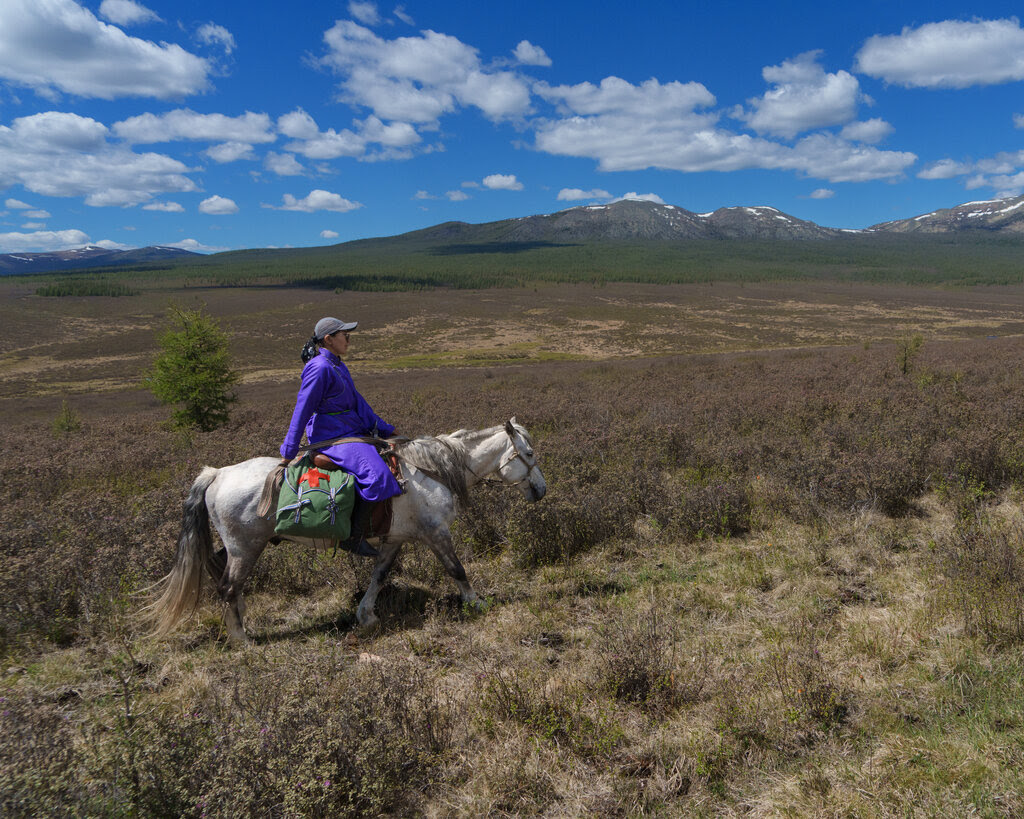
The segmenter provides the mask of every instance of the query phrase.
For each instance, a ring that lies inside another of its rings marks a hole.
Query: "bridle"
[[[468,470],[480,481],[497,482],[509,486],[518,486],[528,481],[531,473],[536,466],[536,457],[532,465],[519,450],[514,437],[514,429],[510,424],[506,424],[504,429],[511,445],[511,451],[505,455],[494,472],[484,476],[477,475],[472,469]],[[500,475],[501,471],[515,460],[519,460],[527,469],[523,478],[517,481],[506,481]],[[499,473],[497,479],[490,476],[495,473]]]
[[[512,448],[512,450],[502,461],[496,470],[499,474],[499,480],[510,486],[518,486],[528,480],[533,469],[536,468],[536,456],[533,464],[529,463],[525,456],[520,452],[514,438],[510,432],[506,428],[506,433],[509,437]],[[500,478],[500,472],[515,460],[519,460],[526,468],[527,470],[523,478],[515,482],[507,482]]]

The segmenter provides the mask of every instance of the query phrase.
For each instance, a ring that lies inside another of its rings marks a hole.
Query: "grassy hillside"
[[[285,545],[269,549],[249,589],[251,650],[225,646],[217,604],[205,601],[181,633],[160,643],[143,638],[136,626],[137,593],[169,568],[184,493],[203,463],[225,464],[275,449],[290,407],[292,385],[250,384],[229,430],[183,437],[160,425],[166,411],[118,397],[71,400],[63,419],[20,416],[0,429],[3,452],[46,453],[37,466],[7,457],[0,469],[4,508],[0,560],[0,804],[5,815],[185,816],[848,815],[1017,815],[1024,812],[1024,525],[1018,508],[1024,481],[1024,339],[927,342],[917,353],[889,345],[496,367],[474,374],[433,369],[359,380],[374,407],[408,433],[494,424],[515,413],[534,434],[550,490],[543,503],[528,506],[509,489],[479,488],[456,533],[470,579],[491,605],[482,613],[465,611],[430,553],[408,551],[378,606],[384,625],[373,635],[353,631],[355,606],[369,570],[364,563]]]
[[[673,243],[626,244],[607,242],[567,244],[541,242],[509,244],[476,230],[469,237],[433,229],[393,238],[364,240],[326,248],[237,251],[160,267],[85,271],[70,275],[159,286],[311,285],[338,290],[390,291],[449,288],[523,287],[546,283],[613,282],[678,283],[819,280],[939,285],[1012,284],[1024,282],[1024,239],[982,237],[856,236],[825,241],[794,241],[696,240]],[[44,283],[68,281],[69,273],[39,278]]]

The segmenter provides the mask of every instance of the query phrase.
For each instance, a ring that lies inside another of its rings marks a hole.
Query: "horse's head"
[[[534,502],[543,498],[546,493],[546,483],[543,475],[537,464],[537,460],[531,437],[524,427],[517,422],[514,416],[504,424],[509,441],[497,471],[500,478],[505,484],[517,486],[527,500]]]

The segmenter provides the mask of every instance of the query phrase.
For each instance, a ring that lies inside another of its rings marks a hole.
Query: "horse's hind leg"
[[[368,587],[357,608],[356,616],[359,626],[364,629],[368,629],[377,625],[379,620],[375,613],[374,609],[377,596],[403,545],[400,541],[380,548],[380,554],[371,576]]]
[[[242,644],[249,642],[243,624],[246,607],[243,595],[244,584],[266,545],[262,542],[258,544],[250,544],[244,549],[227,548],[227,565],[217,589],[225,605],[225,624],[230,642]]]

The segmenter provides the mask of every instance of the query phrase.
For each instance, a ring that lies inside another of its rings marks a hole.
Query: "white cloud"
[[[16,199],[10,198],[5,201],[5,207],[12,209],[30,209],[35,207]]]
[[[406,11],[403,5],[400,5],[395,8],[393,13],[395,17],[407,25],[411,26],[415,26],[415,21]]]
[[[719,128],[717,114],[700,112],[695,109],[713,104],[716,99],[699,83],[661,83],[653,79],[636,86],[615,77],[604,79],[599,87],[589,83],[551,88],[538,83],[538,94],[558,105],[563,117],[541,121],[536,127],[535,147],[550,154],[594,158],[603,172],[656,168],[686,172],[743,170],[753,168],[790,170],[832,181],[861,181],[899,176],[916,158],[915,154],[883,151],[828,135],[812,135],[792,146]]]
[[[829,199],[835,197],[835,191],[827,188],[819,188],[811,192],[809,196],[812,199]]]
[[[494,121],[523,116],[530,110],[530,93],[527,81],[514,72],[487,67],[481,63],[477,50],[454,37],[429,30],[416,37],[403,37],[387,40],[353,21],[339,21],[323,35],[329,51],[321,62],[342,76],[341,88],[343,101],[369,108],[378,119],[432,126],[442,115],[464,107],[475,107]]]
[[[223,247],[216,247],[205,245],[191,238],[171,243],[160,243],[162,247],[176,248],[193,252],[202,253],[213,253],[227,250],[229,248]]]
[[[99,9],[99,15],[111,22],[122,26],[156,22],[160,22],[161,18],[152,10],[132,0],[102,0]]]
[[[791,151],[777,159],[773,167],[798,171],[814,177],[834,182],[862,182],[878,179],[900,177],[906,168],[917,160],[917,155],[907,152],[883,151],[870,146],[854,144],[830,134],[814,134],[799,141]]]
[[[910,87],[939,88],[961,88],[1002,83],[1024,79],[1024,33],[1017,18],[1008,19],[963,21],[951,20],[926,24],[917,28],[905,27],[899,35],[876,35],[868,39],[856,56],[855,70],[890,83]]]
[[[62,231],[38,231],[30,233],[0,233],[0,252],[6,253],[19,252],[45,252],[68,249],[85,245],[90,241],[88,235],[80,230],[64,230]]]
[[[106,239],[90,243],[92,246],[96,246],[111,250],[125,250],[129,249],[133,246]]]
[[[155,211],[173,213],[181,213],[185,212],[185,208],[177,202],[154,202],[142,206],[143,210]]]
[[[550,86],[545,83],[537,83],[536,90],[540,96],[561,106],[565,113],[587,116],[621,114],[662,118],[672,114],[696,124],[711,122],[716,118],[710,115],[694,115],[694,109],[713,105],[716,99],[701,83],[682,83],[675,81],[663,84],[652,78],[636,86],[617,77],[609,76],[598,85],[586,82],[571,86]]]
[[[482,180],[483,187],[493,190],[501,190],[518,191],[523,189],[522,183],[518,181],[515,175],[503,174],[490,174]]]
[[[415,194],[413,198],[415,200],[432,200],[438,197],[431,195],[428,191],[424,190],[418,190]]]
[[[991,178],[988,182],[994,188],[996,197],[1000,198],[1004,198],[1020,196],[1024,191],[1024,172],[1020,172],[1012,175],[1004,175]]]
[[[292,154],[284,153],[268,152],[264,160],[264,167],[279,176],[293,176],[305,174],[305,168],[295,158]]]
[[[190,170],[178,160],[156,153],[136,153],[123,146],[110,144],[108,128],[93,119],[69,113],[50,111],[14,120],[10,127],[0,125],[0,189],[17,184],[36,194],[64,197],[84,196],[86,204],[93,206],[126,206],[144,203],[160,193],[193,191],[197,187],[185,174]]]
[[[348,4],[348,10],[350,15],[364,24],[370,26],[377,25],[382,21],[375,2],[360,2],[357,0],[351,0]]]
[[[471,198],[470,195],[460,190],[452,190],[445,193],[446,198],[453,202],[465,201]]]
[[[346,157],[354,158],[362,156],[366,153],[366,141],[358,135],[347,129],[339,133],[332,128],[325,132],[319,134],[313,138],[301,141],[297,140],[286,144],[285,150],[303,155],[309,159],[325,160]]]
[[[26,222],[21,225],[21,228],[25,230],[38,230],[46,227],[45,222]]]
[[[31,88],[43,95],[51,95],[57,90],[85,97],[95,97],[109,100],[129,96],[141,96],[168,99],[202,92],[209,88],[210,63],[174,44],[159,44],[128,36],[118,28],[102,22],[91,12],[71,0],[5,0],[0,5],[0,77],[15,84]]]
[[[943,159],[928,165],[917,174],[918,178],[931,180],[942,179],[948,179],[969,173],[971,169],[970,165],[955,162],[950,159]]]
[[[239,142],[227,142],[212,146],[203,152],[216,162],[223,164],[232,162],[244,159],[251,160],[256,158],[251,144]]]
[[[894,130],[891,124],[879,118],[873,118],[865,121],[855,122],[846,125],[840,132],[841,137],[847,140],[873,144],[881,141],[890,135]]]
[[[321,210],[337,212],[346,212],[363,207],[361,203],[350,201],[337,194],[323,190],[317,189],[310,192],[306,197],[299,199],[290,194],[283,194],[283,204],[276,209],[280,210],[304,212],[309,213]]]
[[[406,148],[419,142],[421,138],[410,124],[402,122],[386,124],[373,115],[364,120],[355,120],[360,138],[370,143],[376,143],[388,148]]]
[[[237,213],[239,209],[236,203],[229,198],[222,197],[218,195],[214,195],[202,201],[199,206],[199,211],[204,214],[211,215],[228,215]]]
[[[1016,128],[1024,128],[1024,114],[1015,114],[1013,117],[1013,121]]]
[[[307,140],[319,136],[319,128],[313,117],[300,108],[278,118],[277,127],[281,134],[294,139]]]
[[[612,194],[602,189],[594,189],[587,191],[577,188],[564,188],[557,194],[557,201],[573,201],[603,199],[612,199]]]
[[[516,47],[513,53],[517,61],[524,65],[529,65],[547,67],[552,65],[552,61],[543,48],[535,45],[526,40],[522,40]]]
[[[845,71],[827,74],[818,62],[821,51],[810,51],[775,66],[765,67],[762,72],[764,79],[772,85],[763,96],[747,100],[752,110],[736,109],[734,115],[758,133],[789,138],[806,131],[848,122],[856,116],[858,102],[862,97],[857,78]]]
[[[948,179],[965,176],[964,185],[969,190],[987,187],[993,189],[995,197],[1017,196],[1024,192],[1024,150],[1012,152],[1001,152],[991,157],[968,163],[945,159],[930,164],[917,175],[921,179]]]
[[[319,233],[321,238],[328,239],[335,239],[339,237],[338,232],[331,230],[324,230]]]
[[[47,219],[51,218],[51,214],[45,210],[30,210],[25,213],[26,217],[34,219]]]
[[[366,159],[405,159],[411,156],[409,148],[419,142],[421,138],[412,125],[402,122],[387,124],[374,115],[362,120],[352,120],[356,130],[343,129],[340,133],[331,128],[322,133],[313,118],[302,108],[278,118],[278,130],[286,136],[292,137],[293,141],[285,145],[285,149],[312,159],[332,159],[343,157]],[[374,153],[371,149],[374,145],[381,146]]]
[[[216,44],[220,45],[224,50],[226,54],[230,55],[236,46],[233,35],[223,26],[208,22],[199,27],[196,34],[198,40],[208,46]]]
[[[239,116],[233,117],[222,114],[200,114],[189,109],[177,109],[161,115],[146,113],[117,122],[111,127],[117,135],[129,142],[141,144],[187,140],[197,140],[257,144],[273,142],[277,138],[272,129],[272,121],[267,114],[248,112]]]
[[[613,199],[612,202],[627,201],[646,201],[661,204],[665,204],[664,200],[659,196],[653,193],[641,194],[635,192],[631,192],[620,197]]]

